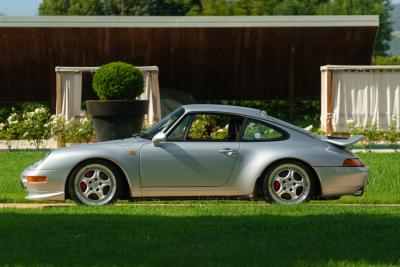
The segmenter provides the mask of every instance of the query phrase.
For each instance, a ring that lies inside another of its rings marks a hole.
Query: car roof
[[[262,117],[261,112],[263,111],[256,109],[251,108],[236,106],[227,105],[209,104],[191,104],[189,105],[184,105],[183,107],[186,111],[187,112],[221,112],[232,113],[240,115],[256,117]]]
[[[251,117],[255,117],[265,121],[279,125],[315,138],[318,138],[318,136],[312,133],[301,128],[284,121],[278,119],[267,115],[265,111],[260,110],[251,108],[236,106],[227,105],[207,104],[192,104],[188,105],[183,106],[186,112],[218,112],[231,113]]]

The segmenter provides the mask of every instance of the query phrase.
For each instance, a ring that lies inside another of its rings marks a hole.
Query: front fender
[[[58,170],[70,174],[74,167],[85,160],[94,159],[103,159],[108,160],[119,166],[127,178],[131,193],[136,196],[141,195],[139,173],[139,157],[138,153],[139,149],[135,149],[134,146],[120,146],[102,145],[104,146],[96,145],[83,145],[72,147],[54,150],[47,158],[36,167],[37,170]],[[65,183],[69,175],[61,178]],[[135,147],[141,147],[138,143]]]

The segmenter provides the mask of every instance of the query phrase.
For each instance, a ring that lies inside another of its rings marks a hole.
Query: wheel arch
[[[315,169],[313,168],[311,164],[303,160],[296,158],[288,157],[286,158],[281,158],[274,161],[268,164],[263,170],[259,176],[256,180],[254,187],[254,195],[258,197],[262,197],[264,195],[262,187],[263,185],[263,179],[267,172],[269,170],[274,166],[284,161],[292,161],[301,163],[305,165],[310,169],[312,173],[313,179],[316,183],[315,192],[313,197],[317,197],[317,196],[321,195],[322,190],[320,178],[317,173]]]
[[[125,188],[123,198],[127,198],[131,197],[130,191],[131,187],[131,184],[128,178],[129,177],[125,169],[119,164],[113,160],[109,159],[110,158],[96,157],[92,157],[94,158],[89,158],[82,160],[75,164],[68,174],[67,178],[64,185],[65,199],[70,199],[70,193],[69,195],[68,185],[71,178],[71,175],[76,168],[80,165],[86,162],[93,161],[104,161],[114,166],[120,173],[123,177],[122,181],[123,180]]]

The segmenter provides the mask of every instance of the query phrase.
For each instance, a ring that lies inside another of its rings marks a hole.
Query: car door
[[[243,118],[227,114],[198,114],[187,114],[168,135],[167,140],[157,147],[150,143],[143,146],[140,155],[140,165],[141,183],[142,187],[193,187],[206,186],[215,187],[224,185],[229,178],[239,152],[239,144],[236,140],[237,133],[240,129]]]

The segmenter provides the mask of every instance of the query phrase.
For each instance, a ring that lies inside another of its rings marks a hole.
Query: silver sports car
[[[84,145],[74,146],[53,151],[44,158],[23,171],[20,179],[23,186],[28,192],[27,199],[73,200],[88,205],[103,205],[122,198],[223,196],[258,198],[263,198],[267,201],[288,204],[300,203],[313,198],[325,198],[349,194],[354,195],[362,195],[368,176],[368,169],[360,159],[345,148],[359,141],[362,137],[358,136],[347,139],[332,139],[315,135],[307,131],[267,115],[264,111],[236,106],[214,105],[186,105],[172,112],[151,128],[144,132],[127,139]]]

